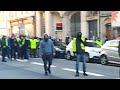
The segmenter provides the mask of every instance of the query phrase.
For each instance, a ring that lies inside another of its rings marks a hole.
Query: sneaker
[[[79,73],[76,73],[75,77],[78,77],[79,75]]]
[[[45,75],[48,75],[47,71],[46,73],[45,71]]]
[[[84,73],[83,74],[84,76],[88,76],[88,74]]]
[[[49,68],[48,70],[49,74],[51,74],[51,70]]]
[[[2,60],[2,62],[6,62],[8,61]]]

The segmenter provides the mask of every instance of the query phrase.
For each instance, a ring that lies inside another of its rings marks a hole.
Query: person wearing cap
[[[54,45],[52,40],[50,38],[49,40],[48,34],[44,34],[44,38],[43,39],[40,43],[40,50],[43,61],[44,65],[45,75],[48,75],[48,73],[51,74],[51,72],[50,68],[52,63],[53,55],[53,54],[55,50],[54,49]],[[48,66],[47,64],[48,62]]]

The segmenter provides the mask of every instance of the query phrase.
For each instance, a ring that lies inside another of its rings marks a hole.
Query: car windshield
[[[101,46],[94,42],[86,42],[86,46],[90,47],[94,47],[101,48]]]

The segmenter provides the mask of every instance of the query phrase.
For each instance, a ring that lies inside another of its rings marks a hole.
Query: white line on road
[[[116,79],[120,79],[120,78],[114,78]]]
[[[87,72],[86,71],[87,74],[95,76],[106,76],[104,75],[95,73]],[[74,69],[64,68],[60,68],[63,70],[75,72],[77,71]],[[79,73],[83,73],[83,71],[79,71]]]
[[[15,59],[18,61],[23,62],[27,62],[29,60],[25,60]]]
[[[43,66],[45,64],[41,63],[35,62],[31,62],[29,63],[39,65]],[[51,65],[51,67],[56,67],[58,66]]]

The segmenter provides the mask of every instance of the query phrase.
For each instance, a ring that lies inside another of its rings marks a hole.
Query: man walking
[[[77,33],[77,38],[74,38],[73,41],[73,53],[75,53],[77,55],[76,60],[76,75],[74,76],[79,76],[79,62],[81,58],[83,61],[83,75],[86,76],[87,76],[86,71],[86,66],[85,62],[86,64],[85,55],[85,46],[86,42],[85,44],[85,39],[86,38],[82,37],[82,33],[80,32]]]
[[[48,71],[49,73],[50,74],[51,74],[51,70],[50,69],[52,62],[54,50],[54,45],[52,40],[50,40],[47,34],[44,34],[44,38],[40,43],[40,49],[42,57],[44,64],[45,75],[48,75]],[[48,62],[48,67],[47,65]]]

